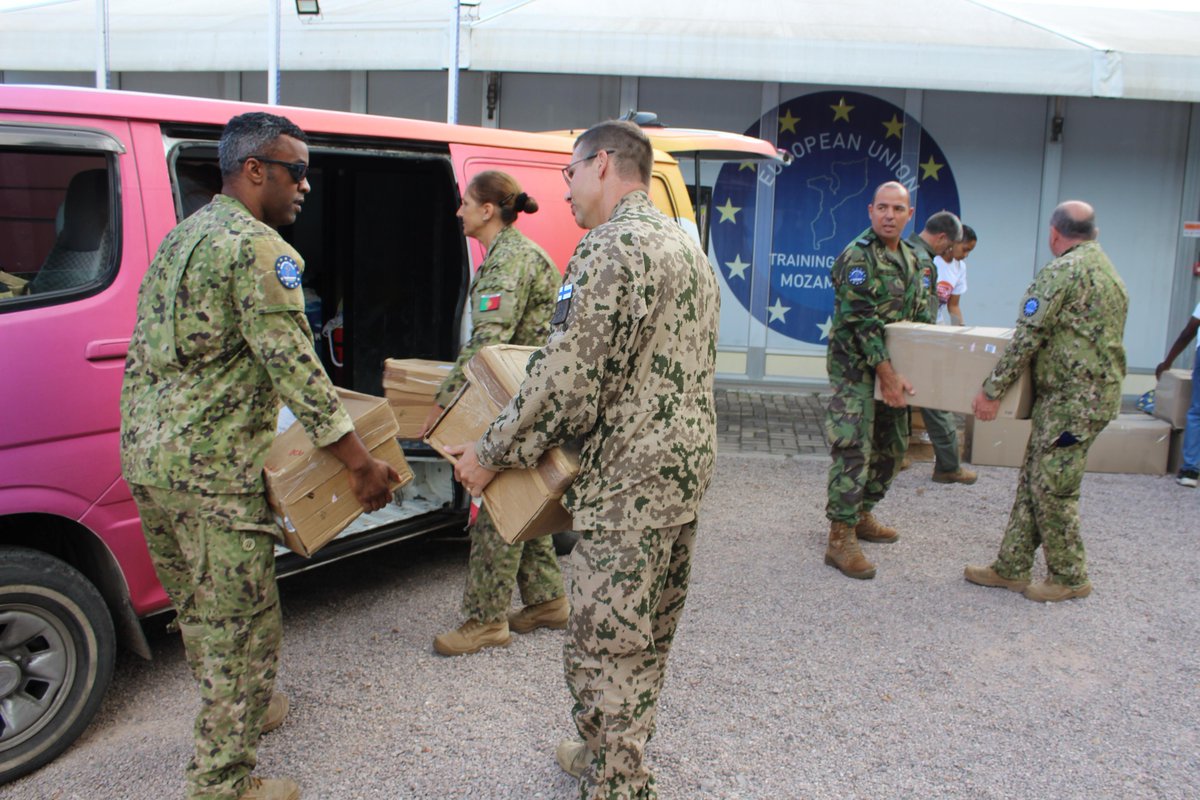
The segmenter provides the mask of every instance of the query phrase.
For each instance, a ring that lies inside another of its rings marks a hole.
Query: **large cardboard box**
[[[1162,475],[1166,472],[1171,439],[1171,426],[1140,412],[1120,415],[1105,428],[1090,448],[1085,469],[1089,472],[1099,472]],[[971,462],[976,465],[1021,467],[1033,423],[1028,420],[998,420],[986,422],[975,420],[973,425]]]
[[[332,539],[363,512],[351,489],[348,472],[336,457],[313,444],[301,424],[295,423],[274,440],[264,466],[268,501],[280,521],[286,545],[296,553],[309,557]],[[372,455],[391,464],[399,474],[400,482],[394,488],[407,485],[414,477],[396,440],[396,424],[386,399],[339,389],[339,397],[354,421],[356,431]]]
[[[383,384],[384,392],[398,425],[398,437],[404,439],[414,439],[419,437],[423,424],[440,386],[450,373],[454,363],[422,359],[387,359],[384,363]]]
[[[1172,369],[1164,372],[1157,383],[1154,396],[1154,416],[1169,423],[1174,429],[1186,429],[1186,417],[1191,403],[1192,387],[1192,372],[1184,369]]]
[[[501,536],[506,542],[513,543],[571,529],[573,520],[558,501],[579,472],[578,451],[560,446],[544,453],[536,468],[501,471],[483,491],[483,503]],[[464,368],[468,382],[439,418],[426,439],[435,450],[448,458],[445,447],[476,441],[517,391],[525,375],[529,357],[537,348],[508,345],[494,345],[481,349]]]
[[[886,344],[892,366],[913,385],[916,395],[907,399],[912,405],[955,412],[968,415],[973,413],[972,402],[983,382],[991,372],[1012,337],[1013,328],[943,326],[906,322],[886,325]],[[1027,369],[1003,396],[997,419],[1027,419],[1032,406],[1033,394],[1031,378]],[[877,380],[875,393],[876,399],[883,399]]]

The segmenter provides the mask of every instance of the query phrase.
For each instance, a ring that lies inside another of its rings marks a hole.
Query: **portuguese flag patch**
[[[486,295],[482,295],[479,302],[478,311],[483,312],[499,310],[501,306],[501,294],[490,294]]]

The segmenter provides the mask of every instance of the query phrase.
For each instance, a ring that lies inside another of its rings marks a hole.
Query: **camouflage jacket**
[[[121,400],[122,417],[121,444],[123,472],[128,482],[159,488],[210,493],[262,493],[261,469],[274,435],[281,401],[289,407],[317,445],[329,445],[354,428],[313,350],[312,335],[303,312],[304,303],[300,282],[304,262],[274,229],[255,219],[238,200],[219,194],[208,205],[178,225],[165,238],[140,288],[136,323],[129,349]]]
[[[844,372],[844,366],[865,374],[889,358],[885,344],[884,327],[887,323],[908,320],[927,321],[928,303],[920,269],[911,245],[901,239],[895,252],[890,251],[871,229],[843,250],[832,267],[831,276],[835,292],[833,322],[830,330],[827,363],[831,374]]]
[[[537,346],[544,344],[550,331],[549,324],[561,278],[559,271],[545,251],[513,227],[502,228],[493,241],[472,282],[470,293],[470,309],[472,317],[472,336],[461,350],[454,366],[438,391],[434,401],[440,406],[447,406],[464,383],[462,368],[482,347],[494,344]]]
[[[633,191],[620,200],[609,220],[584,236],[569,263],[546,345],[530,359],[527,376],[520,390],[480,439],[476,448],[482,465],[495,469],[533,465],[547,448],[582,437],[581,472],[562,499],[580,529],[637,529],[677,525],[693,520],[712,473],[717,445],[713,388],[720,298],[715,276],[702,249],[674,222],[655,208],[644,191]]]
[[[916,231],[907,240],[912,247],[922,276],[921,281],[928,298],[926,314],[914,317],[913,321],[934,324],[937,319],[939,308],[939,301],[936,288],[938,283],[938,269],[934,259],[937,255]]]
[[[1076,418],[1110,420],[1119,413],[1126,364],[1123,337],[1128,307],[1128,297],[1125,285],[1099,244],[1093,241],[1077,245],[1045,266],[1037,275],[1025,294],[1013,338],[982,389],[992,400],[1001,396],[1031,362],[1037,403],[1048,403]]]

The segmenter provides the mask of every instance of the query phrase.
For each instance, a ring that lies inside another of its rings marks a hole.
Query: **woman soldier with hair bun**
[[[475,176],[466,189],[458,212],[465,234],[479,241],[487,253],[471,284],[472,335],[437,394],[424,426],[427,431],[464,382],[462,368],[483,346],[495,344],[542,346],[547,340],[561,275],[545,251],[512,226],[520,213],[536,213],[538,203],[523,192],[513,177],[501,171],[485,171]],[[458,628],[435,637],[434,650],[443,655],[470,654],[487,647],[508,645],[511,640],[510,628],[523,634],[541,627],[565,629],[569,615],[569,606],[551,537],[547,536],[512,545],[504,543],[485,509],[480,509],[472,529],[467,582],[461,608],[467,620]],[[519,587],[524,609],[508,614],[514,582]]]

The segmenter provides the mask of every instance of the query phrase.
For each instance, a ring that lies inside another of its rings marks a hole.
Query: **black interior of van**
[[[315,149],[310,154],[309,182],[312,187],[297,223],[279,230],[306,261],[303,279],[307,314],[323,364],[337,385],[380,396],[383,361],[388,358],[423,358],[453,361],[469,274],[465,240],[455,213],[460,199],[449,157],[439,154],[362,152]],[[212,172],[216,164],[215,146],[208,144],[178,147],[173,162],[177,210],[180,219],[201,208],[214,191]]]

